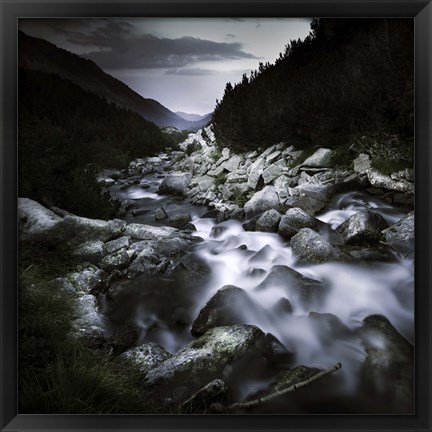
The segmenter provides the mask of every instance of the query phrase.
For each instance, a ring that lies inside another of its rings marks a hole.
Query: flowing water
[[[234,285],[246,291],[258,307],[248,310],[238,307],[247,324],[254,324],[266,333],[272,333],[293,355],[292,364],[326,369],[341,361],[343,367],[338,373],[337,394],[342,397],[352,396],[358,387],[358,370],[366,355],[359,338],[353,333],[348,337],[331,337],[307,315],[311,312],[334,314],[351,331],[360,327],[364,318],[372,314],[381,314],[387,317],[402,335],[414,344],[414,268],[412,259],[400,257],[392,263],[347,264],[336,263],[297,265],[289,245],[278,234],[244,231],[241,222],[230,220],[217,225],[215,219],[201,218],[207,208],[192,205],[176,198],[158,195],[157,188],[161,180],[156,174],[141,179],[151,187],[143,190],[139,184],[122,191],[118,185],[111,187],[112,196],[122,199],[135,200],[132,209],[147,208],[149,212],[134,216],[130,212],[125,218],[130,222],[155,224],[154,209],[163,205],[169,214],[191,213],[196,230],[195,235],[205,240],[194,247],[194,255],[209,266],[211,272],[205,279],[187,286],[165,276],[150,278],[143,276],[121,283],[122,289],[134,294],[127,298],[126,316],[134,319],[141,330],[140,342],[156,341],[173,354],[191,340],[190,330],[193,321],[210,298],[224,285]],[[361,208],[370,208],[382,215],[390,225],[396,222],[405,214],[372,196],[362,192],[350,192],[336,196],[328,210],[317,216],[332,229]],[[257,289],[275,264],[287,266],[310,278],[323,282],[327,288],[324,294],[313,302],[307,304],[284,284],[274,283],[264,289]],[[254,376],[241,379],[236,388],[236,398],[241,401],[251,393],[267,386],[272,376]],[[276,305],[282,298],[289,299],[293,310],[291,314]]]

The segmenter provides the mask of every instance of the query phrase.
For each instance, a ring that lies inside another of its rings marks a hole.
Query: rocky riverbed
[[[131,162],[126,171],[104,171],[98,179],[121,204],[118,220],[102,221],[79,217],[55,208],[48,209],[27,198],[19,198],[20,248],[33,243],[69,251],[81,264],[74,271],[48,282],[56,289],[71,293],[81,314],[75,321],[72,337],[78,338],[90,348],[100,350],[117,363],[129,358],[147,375],[142,385],[167,412],[203,413],[224,412],[233,404],[264,397],[300,383],[341,362],[342,368],[302,389],[250,408],[236,408],[235,413],[413,413],[414,319],[414,255],[413,170],[407,169],[387,176],[373,168],[368,154],[357,155],[349,169],[332,169],[334,151],[321,147],[308,157],[288,144],[280,143],[259,151],[233,155],[229,149],[218,149],[210,127],[193,134],[180,146],[183,150]]]

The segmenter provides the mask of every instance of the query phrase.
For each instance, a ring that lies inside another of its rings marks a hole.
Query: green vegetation
[[[226,182],[226,174],[224,173],[222,173],[220,174],[214,178],[213,183],[216,188],[217,188],[222,185]]]
[[[222,153],[220,149],[219,148],[215,148],[211,153],[210,155],[211,159],[215,162],[222,156]]]
[[[95,180],[96,173],[102,168],[123,168],[131,159],[153,154],[162,150],[171,143],[156,125],[145,120],[137,114],[120,108],[56,75],[19,68],[19,111],[18,136],[19,158],[19,194],[36,200],[46,205],[55,205],[76,214],[89,217],[109,218],[114,214],[115,206],[107,194],[103,195],[100,187]]]
[[[131,413],[156,413],[159,407],[151,406],[151,400],[141,391],[143,375],[133,364],[120,365],[111,361],[107,355],[87,349],[77,340],[69,336],[72,321],[76,316],[74,296],[61,291],[56,291],[44,283],[52,278],[61,276],[73,268],[74,262],[64,253],[27,247],[21,250],[19,262],[20,283],[19,290],[19,348],[18,352],[19,382],[19,413],[63,414],[70,413],[90,414]]]
[[[399,141],[400,146],[412,144],[414,122],[413,97],[414,86],[413,73],[413,19],[313,19],[310,35],[303,41],[291,41],[273,64],[260,64],[259,69],[251,73],[250,77],[244,75],[242,81],[234,85],[227,83],[222,101],[218,101],[213,116],[213,127],[219,144],[237,151],[244,151],[282,141],[289,143],[296,137],[315,146],[326,147],[348,146],[354,137],[373,134],[385,135],[394,134],[407,139]]]
[[[248,196],[247,192],[242,192],[238,190],[234,193],[233,201],[242,209],[248,200]]]

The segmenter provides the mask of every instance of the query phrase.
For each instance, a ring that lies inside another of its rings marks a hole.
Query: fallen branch
[[[235,403],[229,406],[223,407],[213,407],[217,409],[215,410],[221,409],[225,412],[233,411],[239,409],[246,409],[251,408],[272,400],[286,394],[297,390],[308,385],[317,380],[336,371],[342,367],[341,363],[339,361],[337,364],[330,368],[320,372],[307,379],[282,390],[277,391],[261,398],[246,402]]]

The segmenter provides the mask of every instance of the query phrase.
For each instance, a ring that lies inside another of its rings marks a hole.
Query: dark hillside
[[[380,135],[395,134],[405,137],[412,137],[414,124],[413,117],[413,19],[320,19],[312,22],[310,35],[303,41],[291,41],[274,64],[260,64],[259,69],[234,86],[228,83],[222,100],[218,102],[213,117],[213,122],[216,136],[222,144],[238,150],[242,150],[291,139],[301,142],[330,147],[348,143],[349,138],[365,135]]]
[[[135,111],[147,120],[151,121],[160,126],[172,126],[182,129],[196,130],[203,126],[203,121],[193,122],[185,120],[174,113],[155,100],[142,97],[121,81],[106,73],[92,61],[57,47],[51,43],[42,39],[31,37],[20,31],[19,36],[19,66],[32,70],[54,73],[72,82],[80,87],[122,107]]]
[[[54,204],[67,210],[88,216],[101,217],[108,209],[94,180],[97,168],[120,168],[134,158],[153,154],[164,149],[168,142],[166,137],[156,125],[145,120],[136,113],[108,103],[102,98],[56,75],[38,71],[31,71],[19,68],[19,122],[18,126],[19,140],[19,196],[25,196],[42,202]]]

